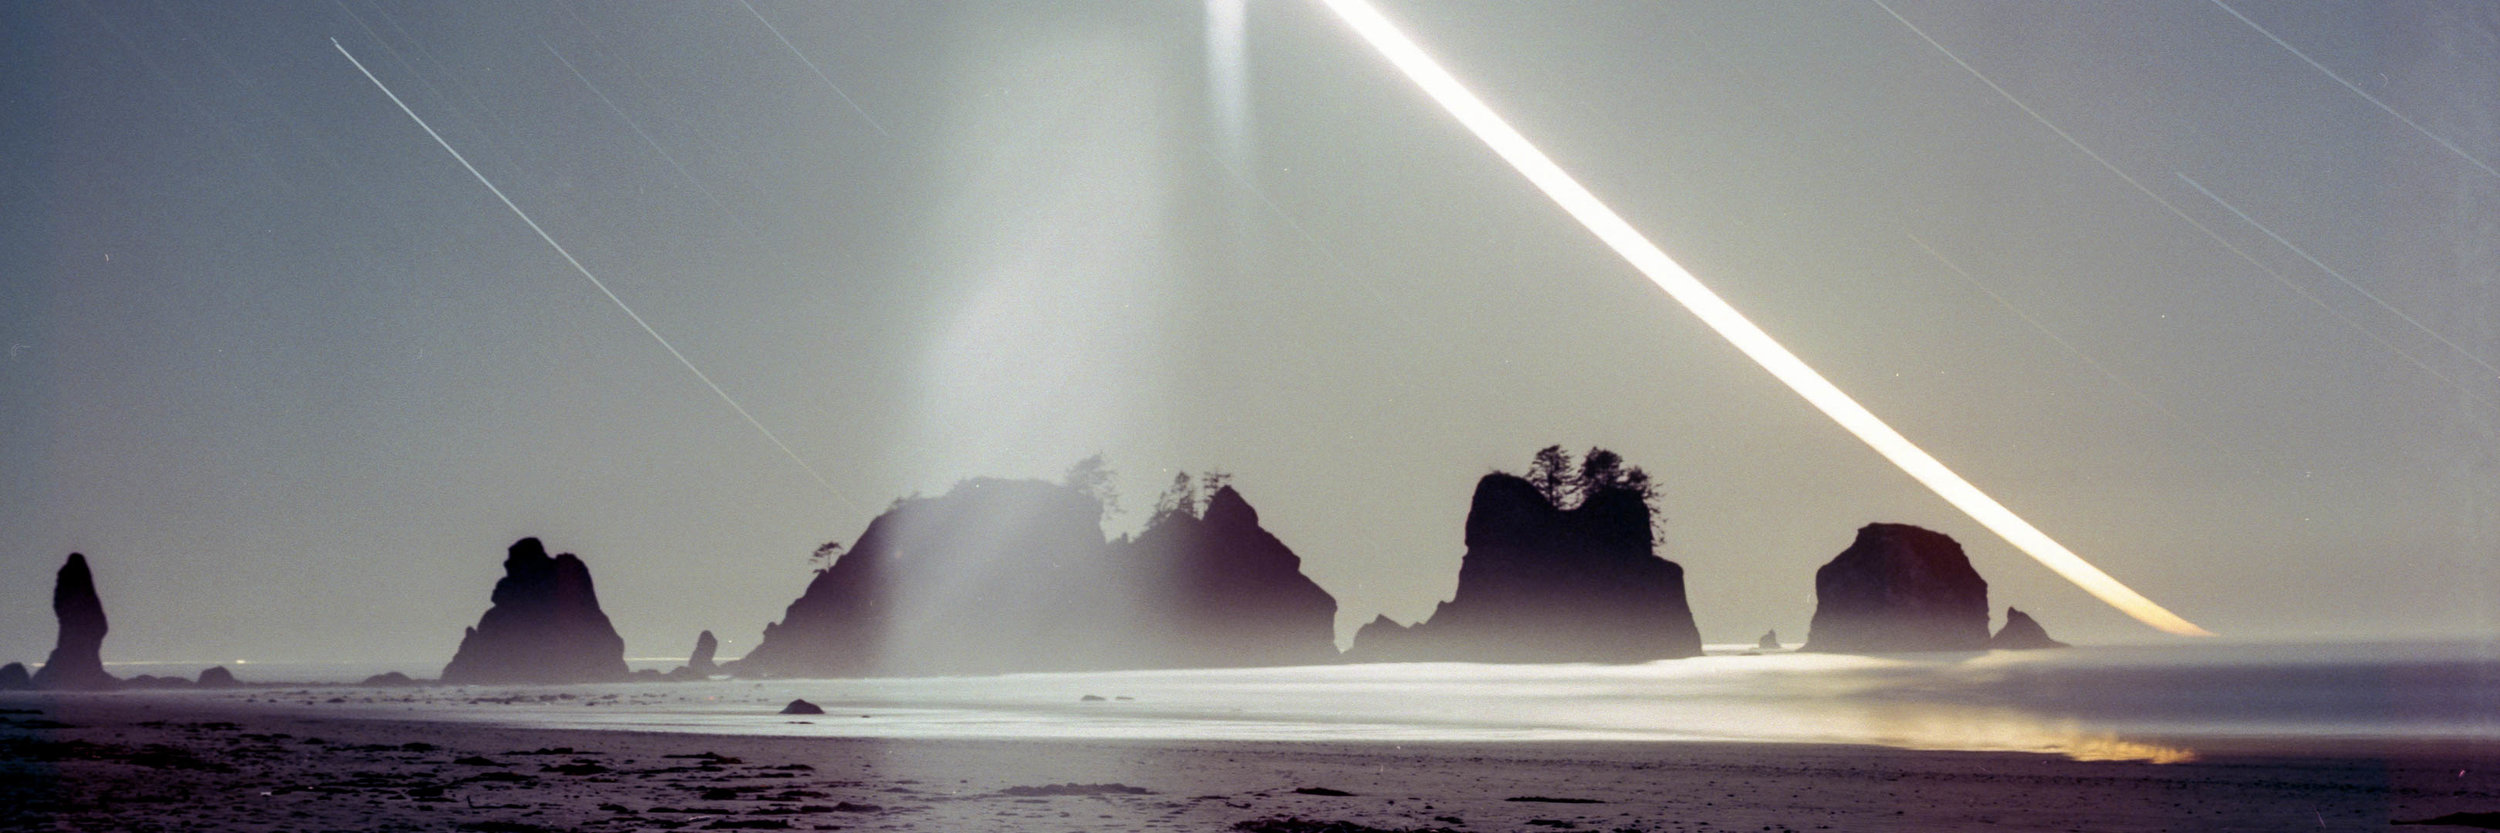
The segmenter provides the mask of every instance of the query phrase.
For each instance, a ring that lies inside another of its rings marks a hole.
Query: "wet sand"
[[[1541,831],[2195,831],[2388,830],[2390,823],[2500,810],[2500,749],[2470,745],[2348,743],[2291,747],[2250,742],[2185,763],[2081,762],[2044,754],[1918,751],[1806,744],[1540,742],[1437,744],[813,738],[510,728],[483,723],[404,720],[369,711],[130,693],[0,697],[0,830],[148,830],[605,831],[752,829],[898,831]]]

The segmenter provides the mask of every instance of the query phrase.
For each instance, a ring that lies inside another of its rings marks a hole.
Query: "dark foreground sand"
[[[1443,829],[1458,831],[2209,831],[2388,830],[2394,822],[2500,810],[2500,749],[2416,744],[2392,751],[2364,745],[2215,754],[2184,764],[2080,762],[2033,754],[1926,752],[1836,746],[1642,743],[1408,744],[957,741],[791,738],[515,729],[176,697],[100,695],[0,699],[0,830],[413,831],[607,831],[740,829],[950,831],[1331,831]]]

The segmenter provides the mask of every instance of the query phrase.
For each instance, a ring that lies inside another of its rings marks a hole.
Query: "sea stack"
[[[686,664],[669,673],[670,678],[679,680],[698,681],[706,679],[719,671],[715,661],[718,643],[715,636],[708,629],[700,632],[694,648]]]
[[[1499,471],[1479,479],[1465,525],[1465,547],[1455,597],[1439,605],[1427,620],[1403,628],[1382,617],[1358,632],[1348,658],[1357,661],[1634,662],[1701,655],[1701,641],[1688,606],[1681,567],[1655,554],[1646,476],[1603,449],[1590,450],[1593,463],[1567,491],[1555,486],[1549,448],[1538,457],[1548,485]]]
[[[72,552],[57,574],[52,603],[59,629],[56,645],[45,664],[31,676],[33,687],[47,689],[98,689],[114,687],[119,681],[104,671],[100,657],[100,646],[108,631],[107,619],[94,585],[92,574],[82,554]]]
[[[1860,529],[1853,544],[1816,572],[1817,605],[1804,647],[1806,651],[1879,653],[1884,652],[1983,650],[1989,646],[1987,584],[1974,570],[1959,544],[1944,534],[1905,524],[1873,523]]]
[[[599,607],[587,566],[571,552],[550,557],[537,537],[521,539],[509,548],[503,576],[494,587],[489,608],[476,627],[468,628],[454,657],[441,674],[443,683],[561,683],[611,681],[628,677],[623,641]]]
[[[2009,606],[2005,625],[1989,640],[1988,648],[2004,650],[2027,650],[2065,648],[2070,645],[2051,638],[2034,619],[2021,611]]]
[[[1266,666],[1322,663],[1337,659],[1333,625],[1338,606],[1332,596],[1301,572],[1301,558],[1260,525],[1258,513],[1232,486],[1222,485],[1207,498],[1202,515],[1174,511],[1147,528],[1115,558],[1150,571],[1152,593],[1168,623],[1166,641],[1150,646],[1160,667]]]
[[[28,689],[32,687],[31,675],[23,664],[12,662],[0,666],[0,691],[11,691]]]
[[[973,674],[1319,662],[1334,659],[1334,599],[1300,574],[1300,559],[1260,527],[1256,512],[1230,487],[1217,488],[1202,513],[1194,492],[1173,502],[1135,542],[1107,542],[1102,533],[1103,503],[1086,489],[1040,481],[978,478],[960,482],[943,496],[905,498],[873,521],[848,550],[820,571],[779,622],[766,625],[760,644],[724,669],[743,677]]]
[[[828,676],[978,674],[1142,667],[1138,647],[1152,630],[1139,614],[1146,601],[1140,574],[1112,560],[1100,527],[1101,503],[1075,489],[1040,481],[978,478],[959,483],[943,496],[904,499],[872,521],[853,545],[816,576],[779,622],[765,625],[762,641],[729,669],[741,676]]]

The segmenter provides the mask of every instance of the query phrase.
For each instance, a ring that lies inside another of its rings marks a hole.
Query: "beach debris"
[[[2500,830],[2500,812],[2455,812],[2432,818],[2415,820],[2395,820],[2391,824],[2400,825],[2441,825]]]
[[[1504,799],[1509,802],[1536,803],[1578,804],[1602,804],[1607,802],[1598,799],[1532,796],[1519,796]]]
[[[778,713],[786,715],[821,715],[826,713],[822,708],[804,699],[794,699]]]
[[[576,776],[600,774],[611,772],[611,769],[598,763],[584,760],[560,765],[546,765],[541,767],[541,771],[559,774]]]
[[[1105,702],[1107,698],[1094,694],[1086,694],[1079,698],[1080,702]]]
[[[1291,791],[1297,794],[1317,796],[1342,797],[1354,796],[1354,793],[1325,787],[1303,787]]]
[[[999,795],[1022,797],[1124,795],[1153,795],[1153,790],[1117,783],[1084,784],[1072,783],[1063,783],[1039,786],[1014,786],[1000,790]]]
[[[1450,828],[1439,827],[1425,828],[1379,828],[1348,821],[1329,821],[1307,820],[1296,817],[1273,817],[1237,822],[1232,829],[1244,833],[1458,833]]]
[[[479,833],[555,833],[555,829],[527,823],[498,820],[487,820],[462,823],[456,829],[464,831],[475,831]]]

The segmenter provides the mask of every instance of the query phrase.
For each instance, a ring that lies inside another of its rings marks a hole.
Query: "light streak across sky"
[[[407,105],[336,39],[332,39],[333,46],[395,104],[568,263],[742,418],[837,499],[853,507],[857,507],[810,464],[726,392],[590,271]]]
[[[782,33],[777,26],[764,16],[747,0],[737,0],[756,19],[764,25],[787,50],[797,57],[830,89],[847,105],[882,136],[891,139],[892,135],[862,108],[811,59]]]
[[[2451,375],[2435,369],[2416,356],[2391,342],[2307,289],[2261,261],[2135,178],[1997,83],[1882,0],[1869,1],[1898,21],[1924,42],[2041,125],[2127,184],[2225,249],[2270,277],[2279,285],[2293,292],[2418,369],[2469,396],[2479,396],[2479,392],[2464,386]]]
[[[1372,47],[1554,202],[1689,311],[1807,401],[1936,494],[2053,571],[2122,612],[2156,629],[2179,635],[2211,635],[2115,580],[2018,516],[1898,433],[1794,355],[1695,278],[1535,147],[1451,75],[1366,0],[1320,0]]]
[[[2173,172],[2184,182],[2240,219],[2363,297],[2470,361],[2479,365],[2492,376],[2500,377],[2500,369],[2479,355],[2427,326],[2413,316],[2390,304],[2235,206],[2185,174]]]
[[[2359,87],[2221,0],[2211,0],[2213,4],[2342,86],[2419,133],[2442,146],[2469,164],[2492,176],[2500,177],[2500,170],[2471,155],[2455,144],[2424,127],[2375,96]]]

